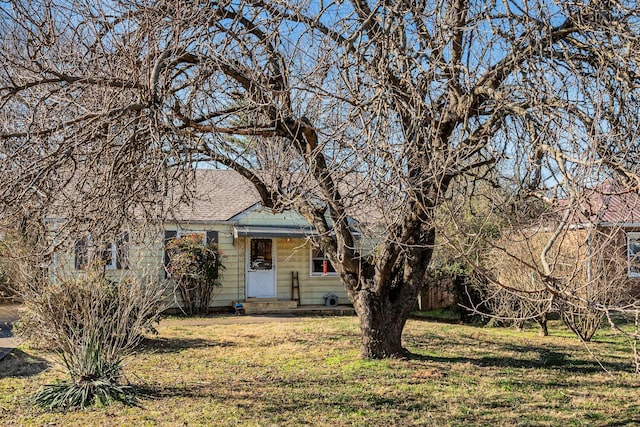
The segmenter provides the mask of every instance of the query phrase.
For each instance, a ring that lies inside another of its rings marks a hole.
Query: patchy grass
[[[610,374],[604,372],[583,345],[554,326],[551,337],[539,338],[535,329],[521,333],[511,330],[472,327],[412,320],[407,323],[405,342],[415,356],[407,360],[364,361],[358,359],[358,326],[355,318],[303,318],[288,322],[208,324],[186,325],[186,321],[174,320],[158,327],[159,335],[150,339],[125,369],[131,383],[145,385],[152,397],[142,401],[141,407],[127,407],[121,404],[67,413],[43,411],[28,404],[28,398],[42,384],[65,378],[63,373],[47,365],[48,354],[24,348],[0,363],[0,425],[99,425],[103,426],[294,425],[368,426],[373,425],[633,425],[640,423],[638,392],[640,379],[632,373],[632,355],[627,345],[606,329],[600,332],[590,347]]]
[[[460,321],[460,313],[455,310],[451,308],[446,308],[442,309],[438,309],[425,311],[415,311],[410,314],[414,319],[433,320],[439,320],[447,322],[456,322]]]

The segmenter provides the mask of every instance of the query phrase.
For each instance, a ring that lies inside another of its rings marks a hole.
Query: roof
[[[239,222],[244,225],[253,224],[301,227],[305,227],[309,225],[302,216],[291,211],[275,213],[270,209],[251,209],[260,208],[262,200],[254,185],[236,171],[207,168],[191,169],[186,176],[182,175],[159,197],[163,199],[161,217],[169,221],[186,223]],[[94,182],[83,176],[82,179],[72,179],[61,194],[60,200],[54,207],[60,207],[59,210],[52,209],[47,218],[54,220],[67,217],[69,206],[84,210],[95,201],[92,185],[100,184],[99,178]],[[373,220],[375,210],[365,203],[361,195],[345,199],[352,204],[347,206],[348,215],[363,223]],[[146,211],[136,206],[133,211],[135,216],[153,215],[157,213],[153,209]],[[352,188],[341,182],[346,190],[354,192]],[[104,205],[96,205],[94,209],[105,210]],[[79,197],[83,203],[74,203]],[[74,213],[80,216],[84,212]]]
[[[169,192],[168,203],[172,207],[170,211],[170,217],[184,222],[201,221],[226,221],[255,205],[261,201],[259,194],[253,185],[238,173],[232,170],[204,169],[197,169],[187,190],[189,195],[185,200],[181,200],[185,190],[181,188],[177,188]]]
[[[617,184],[611,180],[607,180],[592,189],[586,190],[579,202],[579,210],[576,214],[579,223],[602,224],[636,224],[640,223],[640,197],[637,191],[622,186]]]

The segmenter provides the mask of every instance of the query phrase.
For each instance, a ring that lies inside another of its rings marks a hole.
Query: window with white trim
[[[79,270],[87,267],[87,265],[99,262],[108,270],[125,269],[129,268],[128,252],[129,240],[128,233],[123,233],[121,237],[117,239],[117,241],[105,243],[100,243],[90,236],[82,239],[76,242],[74,250],[75,260],[75,268]]]
[[[312,247],[310,253],[310,271],[312,276],[336,276],[337,274],[335,269],[329,260],[319,248]]]
[[[627,245],[628,267],[628,276],[633,277],[640,278],[640,233],[627,233]]]

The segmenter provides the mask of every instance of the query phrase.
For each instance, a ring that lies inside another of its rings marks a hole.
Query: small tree
[[[224,268],[219,250],[215,243],[203,244],[202,236],[194,233],[180,238],[175,238],[168,242],[166,249],[170,257],[170,262],[168,268],[169,277],[174,280],[181,296],[185,312],[190,315],[197,314],[205,314],[209,312],[210,304],[213,298],[215,289],[221,286],[220,273]]]

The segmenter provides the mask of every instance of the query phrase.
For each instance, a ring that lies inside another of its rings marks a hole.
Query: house
[[[637,301],[640,294],[640,197],[636,191],[607,180],[594,187],[576,193],[575,200],[561,199],[555,205],[548,204],[544,212],[532,211],[515,227],[502,229],[499,237],[491,243],[480,261],[489,280],[477,287],[482,292],[474,296],[474,287],[455,296],[456,286],[451,286],[454,280],[463,280],[464,276],[453,277],[445,275],[433,279],[441,286],[433,286],[423,292],[419,307],[429,309],[440,308],[453,301],[506,317],[528,317],[551,308],[550,294],[542,292],[547,284],[576,298],[572,303],[578,313],[581,302],[599,303],[611,307]],[[544,251],[551,278],[543,278],[545,270],[541,258]],[[519,293],[527,296],[519,300],[512,295]]]
[[[625,282],[625,288],[629,290],[632,295],[640,295],[640,197],[637,190],[629,189],[611,180],[606,180],[593,188],[587,191],[580,197],[577,210],[571,221],[574,229],[586,231],[588,251],[592,253],[597,250],[602,251],[603,255],[597,258],[607,261],[599,267],[590,263],[589,274],[593,275],[606,267],[608,276],[617,278],[617,280]]]
[[[212,307],[228,309],[238,302],[248,303],[263,302],[287,307],[323,305],[327,294],[333,294],[332,303],[349,304],[348,298],[334,269],[322,253],[310,244],[314,230],[303,217],[293,211],[275,212],[262,206],[258,193],[249,181],[233,170],[197,169],[195,173],[196,186],[189,203],[180,202],[180,192],[169,193],[167,204],[172,207],[168,220],[163,225],[164,230],[143,244],[129,244],[129,232],[124,232],[121,238],[101,249],[99,255],[104,262],[107,274],[113,277],[133,273],[150,277],[171,287],[165,268],[167,258],[163,245],[170,239],[188,234],[201,234],[204,242],[216,242],[223,257],[222,285],[213,299]],[[60,256],[56,261],[55,271],[61,272],[71,266],[76,270],[82,269],[91,250],[91,242],[81,238],[73,252],[73,263],[68,257]],[[174,298],[172,306],[180,306],[179,298]]]
[[[515,289],[535,290],[544,287],[537,272],[528,266],[535,266],[537,271],[544,271],[540,254],[545,253],[545,261],[553,279],[561,288],[585,300],[609,304],[612,300],[628,302],[640,296],[640,197],[636,191],[624,187],[611,180],[606,180],[575,195],[573,200],[562,199],[541,216],[538,222],[526,227],[505,232],[498,244],[501,248],[490,252],[490,263],[499,281]]]

